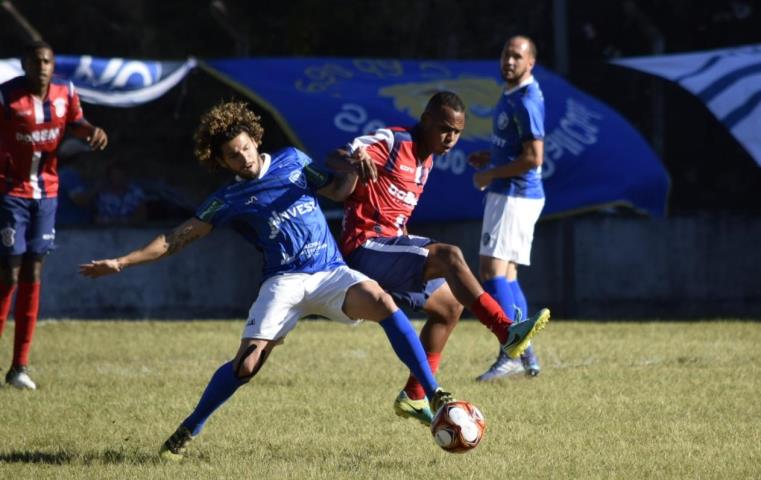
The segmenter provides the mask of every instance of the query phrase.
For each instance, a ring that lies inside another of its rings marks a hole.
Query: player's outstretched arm
[[[79,273],[84,276],[94,278],[121,272],[124,268],[154,261],[177,252],[194,241],[210,233],[213,228],[211,224],[202,221],[194,217],[186,221],[169,233],[159,235],[143,247],[118,258],[110,259],[95,260],[79,266]]]

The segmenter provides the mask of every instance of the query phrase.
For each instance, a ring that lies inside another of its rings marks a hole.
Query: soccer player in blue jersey
[[[514,36],[505,43],[501,56],[500,67],[506,85],[494,113],[491,151],[474,152],[469,159],[470,163],[480,169],[473,178],[476,188],[487,191],[480,249],[480,276],[485,288],[511,316],[527,315],[527,302],[518,281],[517,265],[530,265],[530,254],[535,226],[545,202],[541,173],[543,158],[544,118],[544,98],[539,85],[531,73],[538,53],[534,42],[526,36]],[[520,361],[511,359],[500,352],[495,363],[477,379],[483,381],[523,372],[530,376],[539,375],[540,367],[532,346],[521,355]]]
[[[93,278],[120,272],[125,268],[156,260],[175,253],[224,224],[231,224],[246,239],[264,253],[263,281],[257,298],[251,307],[238,350],[233,359],[219,367],[212,377],[195,409],[161,447],[160,454],[163,459],[178,460],[183,457],[188,442],[199,434],[210,415],[259,372],[271,352],[295,326],[299,319],[309,315],[320,315],[349,324],[362,319],[379,322],[398,357],[419,377],[435,409],[452,400],[452,396],[438,387],[415,331],[408,319],[376,282],[345,265],[316,198],[316,192],[333,199],[340,196],[346,177],[322,173],[314,168],[309,157],[295,148],[287,148],[270,155],[259,152],[263,134],[259,118],[242,103],[231,102],[218,105],[204,115],[195,134],[195,155],[202,165],[226,169],[235,175],[235,180],[212,194],[199,208],[194,216],[169,233],[160,235],[143,247],[117,258],[92,261],[80,266],[80,273]]]

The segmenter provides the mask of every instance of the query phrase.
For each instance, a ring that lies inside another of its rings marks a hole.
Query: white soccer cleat
[[[34,390],[36,389],[36,385],[32,379],[28,375],[26,366],[17,366],[11,368],[6,375],[6,383],[16,388],[21,389]]]
[[[520,359],[510,359],[504,352],[500,351],[500,353],[496,360],[486,372],[476,378],[477,381],[490,381],[498,378],[525,374],[525,369]]]

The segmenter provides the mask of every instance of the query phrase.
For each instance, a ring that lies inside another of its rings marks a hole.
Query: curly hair
[[[201,165],[214,169],[220,167],[218,159],[221,155],[221,146],[244,132],[248,135],[260,146],[264,131],[260,122],[261,118],[249,109],[245,102],[224,102],[215,106],[201,117],[199,125],[194,134],[194,155]]]

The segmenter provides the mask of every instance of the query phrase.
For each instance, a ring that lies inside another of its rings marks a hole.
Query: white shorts
[[[342,310],[346,292],[351,286],[370,279],[361,273],[344,266],[332,270],[310,274],[306,273],[287,273],[273,276],[265,281],[260,288],[258,297],[250,309],[248,319],[243,331],[242,338],[277,340],[284,338],[296,325],[299,319],[312,315],[323,316],[336,321],[353,325],[362,321],[349,319]]]
[[[539,199],[515,197],[488,192],[485,201],[485,208],[482,227],[480,249],[479,254],[528,266],[530,262],[530,257],[535,225],[545,204],[545,198]]]

